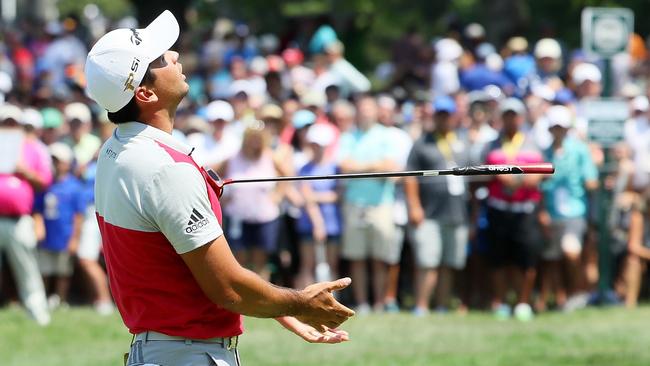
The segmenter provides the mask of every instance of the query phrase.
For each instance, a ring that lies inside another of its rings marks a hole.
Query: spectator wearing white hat
[[[192,155],[197,163],[203,166],[208,166],[216,170],[220,169],[222,164],[237,153],[241,146],[241,138],[233,129],[232,124],[235,117],[234,111],[230,103],[220,100],[216,100],[208,104],[205,108],[203,114],[205,118],[205,129],[201,130],[197,130],[187,136],[188,144],[196,148]]]
[[[331,180],[322,181],[306,181],[301,183],[299,188],[304,198],[305,203],[297,223],[297,230],[300,236],[300,268],[295,287],[301,288],[314,281],[314,274],[316,274],[316,280],[327,280],[326,277],[336,278],[338,271],[338,256],[340,240],[342,229],[342,220],[338,202],[339,181]],[[321,124],[315,124],[308,128],[306,138],[312,152],[310,161],[298,171],[298,175],[331,175],[339,172],[336,162],[326,158],[325,149],[334,142],[335,137],[332,130]],[[318,258],[317,253],[322,254],[323,245],[326,249],[324,258]]]
[[[460,83],[458,75],[458,63],[463,53],[463,49],[457,41],[451,38],[444,38],[435,42],[434,46],[435,56],[435,60],[431,67],[431,90],[433,98],[440,95],[451,95],[457,92],[460,88]]]
[[[576,97],[579,99],[591,97],[599,97],[602,91],[602,73],[596,65],[589,63],[579,63],[571,70],[571,78],[574,85]]]
[[[558,74],[562,66],[562,50],[560,44],[554,38],[542,38],[535,44],[534,55],[537,62],[537,70],[536,74],[542,83],[546,83],[549,79],[558,79]]]
[[[70,128],[70,136],[67,142],[72,148],[74,152],[76,164],[78,165],[77,172],[83,170],[86,164],[94,158],[101,145],[101,140],[96,136],[91,133],[92,127],[92,117],[91,112],[86,104],[79,102],[74,102],[65,106],[63,113],[64,117]]]
[[[544,200],[543,210],[540,215],[547,240],[542,255],[542,289],[536,305],[538,311],[544,310],[551,291],[555,290],[555,302],[560,307],[567,305],[568,296],[578,296],[585,288],[584,277],[581,271],[581,256],[583,244],[583,238],[587,228],[588,191],[594,191],[598,186],[598,172],[592,160],[588,146],[577,138],[568,134],[574,119],[570,110],[566,106],[557,105],[549,108],[546,114],[553,140],[552,145],[544,151],[544,160],[553,163],[556,169],[555,173],[541,184]],[[566,281],[562,278],[561,273],[567,273]]]
[[[634,97],[630,102],[631,110],[631,118],[625,122],[624,129],[624,138],[631,151],[635,168],[631,186],[637,190],[643,190],[650,182],[650,169],[646,168],[650,165],[650,147],[648,147],[648,141],[650,141],[650,121],[648,117],[648,113],[650,109],[650,104],[646,95]]]

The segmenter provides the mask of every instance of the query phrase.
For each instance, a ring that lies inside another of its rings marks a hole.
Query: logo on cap
[[[129,90],[133,90],[134,92],[135,87],[133,84],[135,72],[137,71],[140,61],[139,59],[134,57],[130,70],[131,70],[124,84],[124,88],[125,87],[123,91]]]
[[[132,28],[130,29],[133,34],[131,35],[130,40],[133,44],[137,46],[138,45],[142,42],[142,39],[136,29]]]

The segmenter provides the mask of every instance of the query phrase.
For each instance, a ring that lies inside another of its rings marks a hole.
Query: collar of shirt
[[[116,138],[121,139],[127,137],[142,136],[154,140],[170,147],[184,154],[190,154],[193,148],[186,144],[174,138],[171,134],[146,124],[139,122],[129,122],[125,123],[119,124],[114,133]]]

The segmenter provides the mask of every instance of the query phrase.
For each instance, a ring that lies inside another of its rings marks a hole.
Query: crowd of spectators
[[[612,237],[614,299],[634,307],[641,292],[645,262],[650,259],[649,201],[650,167],[650,132],[646,45],[639,35],[632,36],[629,51],[613,58],[613,94],[629,102],[630,118],[625,124],[625,138],[612,149],[612,166],[604,166],[606,150],[589,140],[589,122],[580,102],[603,94],[602,63],[552,38],[529,40],[516,35],[502,44],[488,43],[483,26],[473,23],[461,34],[451,32],[427,42],[417,31],[409,31],[393,45],[391,58],[366,75],[345,59],[345,47],[331,26],[321,26],[305,45],[282,41],[273,34],[253,35],[246,25],[219,18],[205,37],[183,37],[177,47],[190,90],[177,113],[174,135],[194,147],[192,158],[227,178],[239,178],[438,169],[475,164],[518,164],[552,162],[557,170],[553,176],[499,176],[492,178],[444,177],[267,183],[226,186],[222,201],[225,234],[238,260],[265,278],[286,286],[303,287],[314,281],[348,275],[354,279],[347,300],[358,313],[408,311],[419,317],[435,311],[485,309],[504,319],[513,316],[523,322],[548,309],[573,310],[590,304],[599,279],[596,192],[603,187],[614,196],[607,224]],[[83,64],[93,37],[76,18],[61,21],[4,30],[0,47],[0,144],[7,157],[0,170],[0,250],[11,268],[18,297],[35,321],[47,325],[52,309],[67,306],[73,269],[87,282],[88,300],[101,315],[113,312],[101,255],[101,243],[93,207],[94,165],[102,144],[116,127],[84,91]]]

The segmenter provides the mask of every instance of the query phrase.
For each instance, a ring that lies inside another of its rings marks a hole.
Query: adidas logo
[[[199,210],[193,209],[185,231],[188,234],[200,229],[208,224],[208,219],[206,218],[197,211]]]

